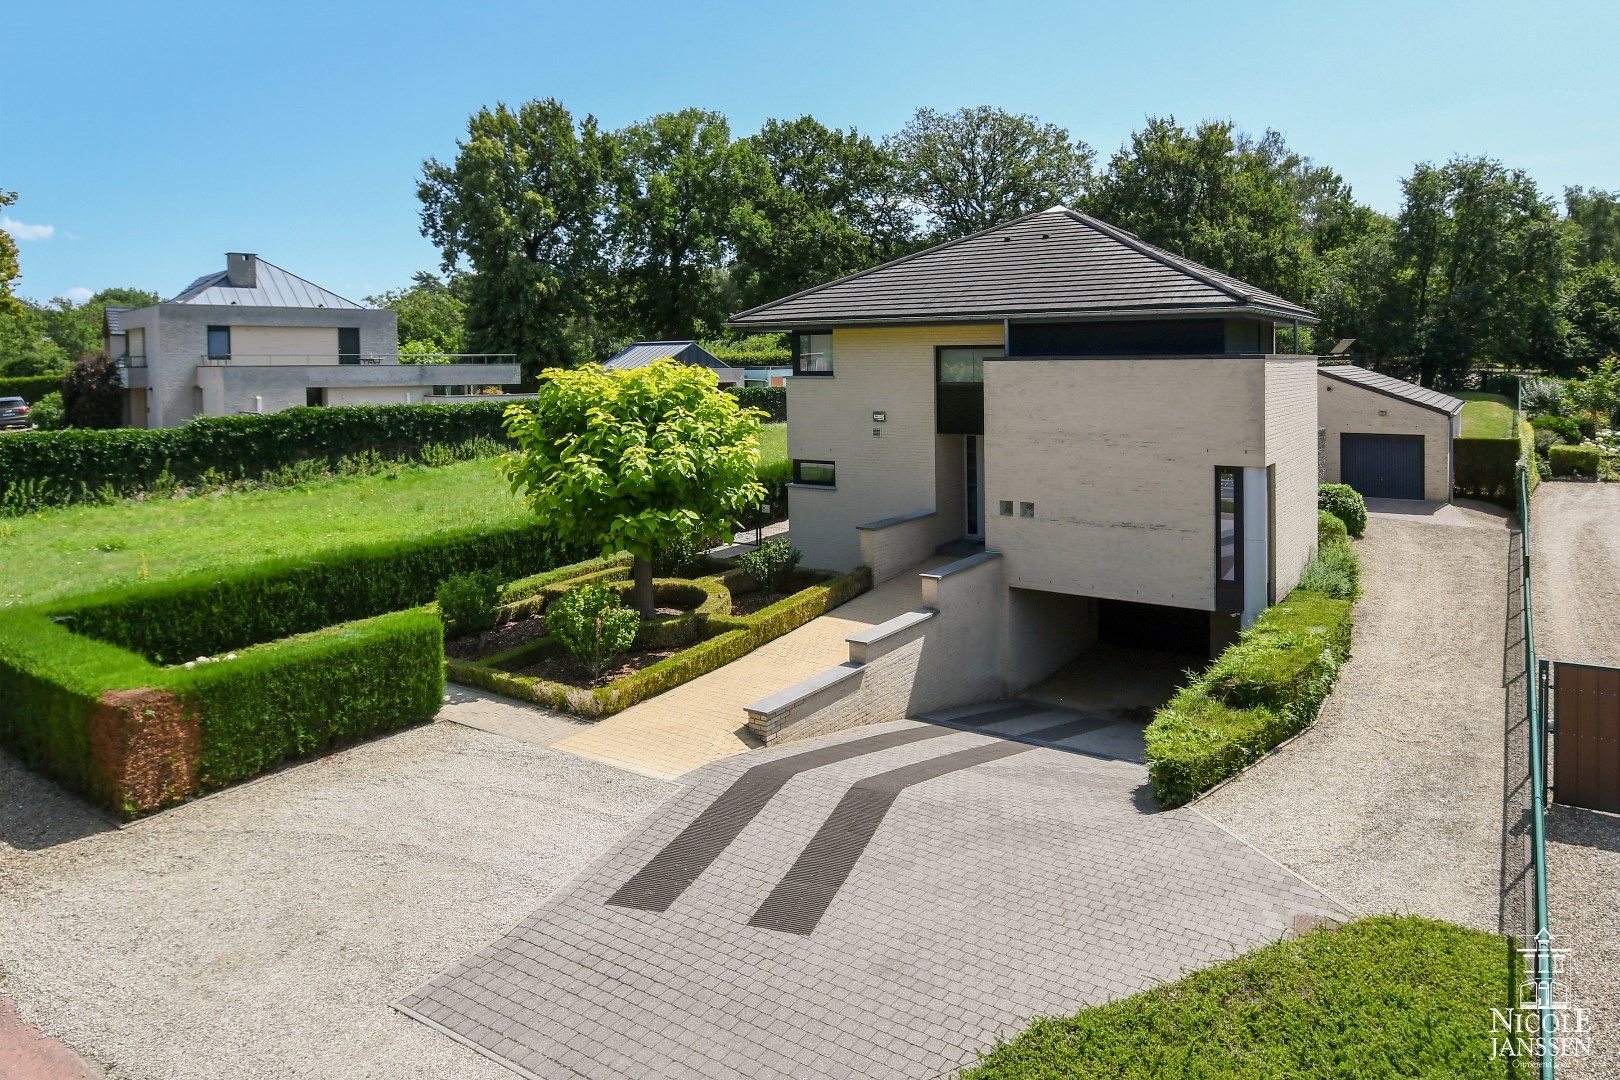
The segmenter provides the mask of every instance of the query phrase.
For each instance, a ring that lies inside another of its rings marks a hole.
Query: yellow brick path
[[[552,743],[553,748],[661,778],[673,778],[714,761],[758,747],[760,742],[746,729],[744,706],[849,659],[845,637],[920,606],[919,571],[951,561],[938,557],[925,562],[725,666]]]

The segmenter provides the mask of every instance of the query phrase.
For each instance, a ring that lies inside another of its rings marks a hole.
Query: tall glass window
[[[1216,605],[1218,610],[1229,612],[1242,611],[1244,605],[1242,562],[1243,528],[1242,522],[1243,508],[1242,471],[1235,467],[1217,467],[1215,491],[1216,575]]]
[[[939,348],[939,382],[946,385],[963,385],[982,384],[984,379],[983,366],[985,359],[1002,357],[1003,349],[999,346],[952,346]]]

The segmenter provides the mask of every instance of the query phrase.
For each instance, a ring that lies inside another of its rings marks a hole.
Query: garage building
[[[1318,368],[1318,420],[1322,433],[1323,482],[1348,484],[1366,497],[1440,501],[1449,501],[1453,490],[1452,441],[1459,433],[1463,400],[1352,365],[1331,365]]]

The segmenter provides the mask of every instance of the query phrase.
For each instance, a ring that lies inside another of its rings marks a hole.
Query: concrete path
[[[457,725],[442,722],[384,737],[232,788],[121,829],[0,753],[0,988],[26,1020],[119,1080],[194,1080],[276,1078],[499,1080],[507,1071],[392,1011],[391,1003],[451,962],[504,932],[677,791],[675,786]],[[0,1009],[0,1077],[27,1076],[10,1048],[16,1034]],[[74,1079],[71,1062],[56,1054],[39,1078]],[[29,1034],[30,1050],[47,1051]]]
[[[1503,927],[1505,736],[1504,635],[1509,629],[1516,528],[1503,512],[1482,506],[1378,505],[1356,550],[1362,559],[1365,594],[1356,607],[1353,655],[1313,727],[1196,805],[1202,812],[1365,913],[1407,911],[1492,931],[1521,932],[1519,924]]]
[[[721,761],[690,776],[692,786],[640,831],[506,935],[402,1000],[401,1009],[531,1077],[936,1077],[950,1074],[1042,1014],[1063,1013],[1142,989],[1279,938],[1320,917],[1343,917],[1333,900],[1189,809],[1154,814],[1143,766],[902,720]]]
[[[758,747],[759,743],[746,728],[744,706],[849,659],[846,636],[916,608],[922,600],[918,572],[951,560],[940,558],[927,561],[723,667],[594,724],[553,744],[555,749],[656,777],[675,778],[703,765]]]
[[[1559,1060],[1559,1077],[1588,1080],[1620,1076],[1620,883],[1620,817],[1554,804],[1547,813],[1550,923],[1556,947],[1567,948],[1565,988],[1573,1003],[1587,1010],[1595,1032],[1593,1054]],[[1532,571],[1538,651],[1544,658],[1620,667],[1620,484],[1548,482],[1540,485],[1532,502]]]

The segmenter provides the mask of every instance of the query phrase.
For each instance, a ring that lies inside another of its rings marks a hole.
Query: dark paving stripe
[[[749,921],[750,926],[802,935],[811,934],[858,861],[894,801],[905,788],[947,774],[1030,750],[1027,745],[999,740],[890,770],[858,781],[847,792],[777,886]]]
[[[1052,711],[1049,707],[1028,702],[1019,702],[983,712],[964,715],[940,722],[971,728],[978,728],[991,723],[1019,718],[1043,712]]]
[[[1016,737],[1034,743],[1054,743],[1109,726],[1115,722],[1112,716],[1091,714],[1057,724],[1022,733]]]
[[[666,911],[689,885],[706,870],[793,776],[826,765],[953,733],[950,728],[918,727],[892,731],[796,754],[758,765],[745,771],[654,857],[607,900],[607,904],[657,912]]]

